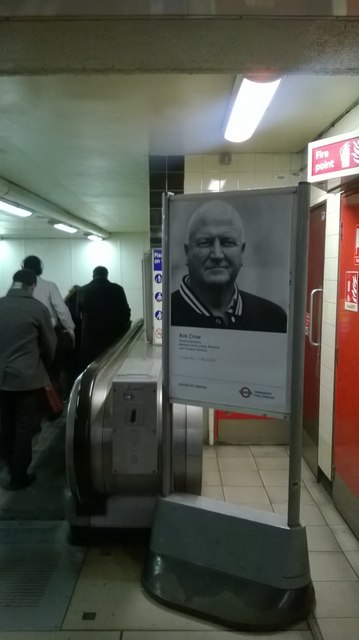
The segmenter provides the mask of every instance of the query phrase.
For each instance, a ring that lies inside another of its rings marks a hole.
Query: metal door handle
[[[310,319],[309,330],[309,334],[308,336],[310,345],[315,346],[320,346],[320,341],[316,343],[313,339],[312,332],[313,323],[312,320],[313,320],[314,298],[315,294],[320,292],[320,293],[324,292],[322,288],[316,288],[318,289],[313,289],[310,294],[310,307],[309,311]]]

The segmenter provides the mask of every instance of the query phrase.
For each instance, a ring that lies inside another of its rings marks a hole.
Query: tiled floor
[[[232,632],[210,623],[172,610],[153,602],[140,585],[140,577],[147,546],[141,537],[132,539],[130,543],[123,544],[120,536],[117,544],[93,546],[88,549],[78,580],[60,629],[56,631],[0,632],[0,640],[124,640],[262,640],[266,638],[277,638],[281,640],[310,640],[314,638],[328,640],[359,640],[359,543],[338,513],[324,489],[317,482],[307,466],[303,461],[301,520],[306,524],[312,576],[316,593],[317,604],[310,627],[307,621],[297,624],[292,629],[276,633],[254,633]],[[205,448],[204,461],[203,495],[284,513],[287,507],[288,455],[286,446],[219,446]]]
[[[301,520],[306,526],[312,578],[316,593],[316,608],[314,612],[315,620],[325,640],[359,640],[359,542],[336,509],[329,495],[317,481],[304,460],[302,464]],[[289,459],[287,447],[258,445],[260,446],[226,446],[206,448],[204,456],[203,495],[233,502],[243,503],[284,514],[287,510],[288,478],[288,469]]]

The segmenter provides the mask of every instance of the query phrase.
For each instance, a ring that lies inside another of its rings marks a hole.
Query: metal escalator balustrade
[[[122,528],[151,526],[156,500],[161,493],[163,482],[165,448],[163,443],[162,368],[162,347],[145,342],[143,322],[138,320],[118,343],[90,365],[76,381],[70,399],[67,419],[66,452],[67,476],[72,495],[68,512],[68,521],[76,527]],[[171,447],[172,491],[197,494],[201,493],[203,440],[203,412],[202,408],[176,404],[171,407],[170,433]]]

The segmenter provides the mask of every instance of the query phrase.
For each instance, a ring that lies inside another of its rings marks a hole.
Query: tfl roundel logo
[[[243,398],[249,398],[252,394],[251,390],[249,388],[244,386],[239,391],[239,392]]]

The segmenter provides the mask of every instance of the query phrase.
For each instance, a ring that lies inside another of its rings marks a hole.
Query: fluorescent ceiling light
[[[264,114],[280,83],[281,79],[270,82],[254,82],[244,78],[241,84],[231,112],[224,136],[226,140],[233,142],[241,142],[250,138],[253,134]]]
[[[93,234],[89,234],[86,236],[88,240],[95,241],[95,242],[98,241],[98,242],[103,241],[103,238],[97,235]]]
[[[57,223],[53,224],[53,226],[58,229],[69,233],[76,233],[77,231],[77,229],[71,226],[61,223]]]
[[[20,217],[28,217],[32,215],[32,212],[28,210],[8,203],[0,200],[0,210]]]

